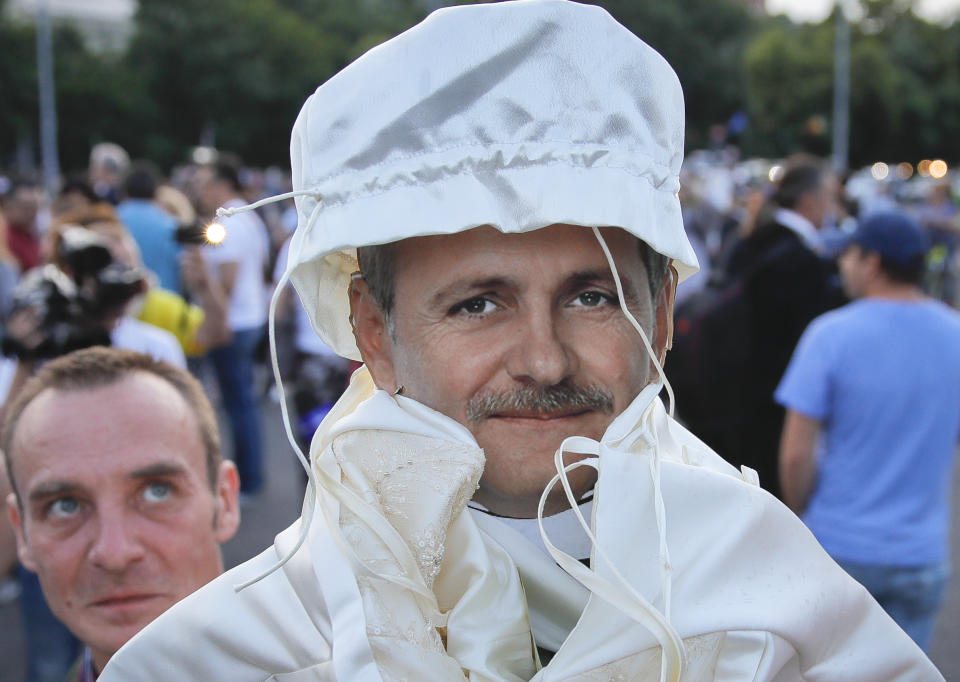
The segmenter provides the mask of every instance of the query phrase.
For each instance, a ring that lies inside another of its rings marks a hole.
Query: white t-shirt
[[[228,325],[232,331],[240,331],[260,327],[267,322],[267,298],[264,291],[263,274],[269,255],[269,238],[266,226],[255,212],[249,211],[219,220],[226,230],[226,237],[220,245],[204,247],[203,251],[206,262],[211,266],[218,267],[225,263],[235,262],[239,264],[227,311]],[[243,206],[242,201],[235,199],[224,205],[228,208]]]
[[[186,360],[182,349],[175,336],[168,331],[125,315],[111,332],[111,341],[113,346],[146,354],[180,368],[186,368]]]

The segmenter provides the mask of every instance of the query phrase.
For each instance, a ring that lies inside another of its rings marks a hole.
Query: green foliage
[[[91,145],[103,140],[119,142],[135,157],[152,158],[165,167],[184,161],[188,147],[207,141],[239,154],[250,164],[286,164],[290,128],[307,94],[365,51],[417,22],[435,2],[410,0],[140,0],[130,47],[124,55],[90,53],[70,26],[56,26],[54,38],[60,153],[64,169],[82,169]],[[778,156],[801,150],[828,153],[831,133],[834,18],[815,24],[796,25],[782,17],[756,18],[741,0],[600,0],[618,20],[661,52],[677,71],[686,93],[688,148],[706,145],[708,128],[746,109],[751,125],[740,140],[746,154]],[[867,15],[851,31],[851,162],[856,165],[881,158],[892,161],[936,157],[960,161],[960,21],[948,26],[927,23],[912,13],[909,0],[862,0]],[[0,165],[10,164],[19,141],[36,146],[38,125],[35,40],[33,24],[16,23],[0,12]]]
[[[745,60],[749,96],[748,101],[752,124],[749,140],[750,147],[766,156],[781,156],[800,149],[822,153],[823,149],[812,149],[807,127],[812,117],[829,116],[831,111],[832,65],[832,32],[828,33],[819,27],[786,25],[777,23],[757,36],[746,51]]]
[[[296,14],[269,0],[207,0],[201,4],[189,0],[167,0],[139,4],[137,31],[129,51],[127,63],[141,81],[154,106],[144,114],[142,142],[134,147],[136,153],[169,164],[183,160],[183,146],[199,143],[204,132],[215,135],[216,143],[244,154],[252,164],[278,161],[277,141],[284,139],[306,93],[334,71],[335,52],[326,36]]]
[[[960,22],[947,27],[927,22],[913,14],[909,0],[864,0],[865,18],[851,29],[850,84],[850,163],[856,166],[879,160],[895,161],[937,157],[960,160]],[[745,55],[752,130],[746,152],[774,157],[801,150],[823,153],[829,151],[830,128],[818,136],[810,136],[807,123],[814,117],[832,118],[834,16],[818,24],[797,26],[781,20],[769,20],[754,37]]]
[[[32,26],[5,21],[0,21],[0,98],[0,159],[14,154],[18,141],[35,139],[38,116],[35,47],[34,30]]]

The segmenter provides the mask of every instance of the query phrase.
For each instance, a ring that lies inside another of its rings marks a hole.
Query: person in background
[[[173,218],[178,227],[186,227],[195,226],[197,221],[196,212],[190,200],[183,192],[169,184],[164,184],[157,187],[155,198],[157,205]]]
[[[117,207],[118,215],[138,245],[143,265],[157,276],[159,286],[178,295],[183,293],[180,268],[181,245],[176,240],[177,222],[155,202],[160,179],[159,174],[153,164],[141,161],[133,164],[124,179],[122,189],[123,199]]]
[[[0,207],[3,211],[7,223],[6,240],[7,247],[16,260],[20,271],[24,272],[40,264],[42,260],[40,236],[37,227],[37,220],[40,204],[40,190],[35,184],[24,182],[12,183],[10,190],[0,201]]]
[[[816,318],[805,331],[775,395],[787,411],[780,448],[781,486],[785,502],[801,517],[831,556],[869,591],[902,628],[925,650],[929,645],[948,574],[951,477],[960,430],[960,315],[945,305],[926,297],[920,288],[929,241],[914,220],[899,212],[878,212],[869,215],[858,227],[841,257],[840,267],[845,289],[854,302]]]
[[[209,354],[214,366],[224,406],[228,414],[233,437],[234,457],[240,472],[242,484],[241,492],[247,495],[256,495],[264,484],[261,418],[254,387],[254,361],[257,350],[265,335],[267,300],[264,284],[264,276],[269,256],[269,240],[266,226],[255,213],[249,212],[219,220],[225,229],[225,237],[220,245],[203,247],[204,256],[228,299],[227,322],[233,337],[230,343],[212,349]],[[230,208],[243,205],[238,161],[222,154],[213,164],[199,168],[192,181],[203,211],[211,216],[218,207]]]
[[[4,366],[12,373],[0,392],[0,398],[9,404],[42,361],[85,345],[103,344],[140,351],[179,367],[185,367],[184,348],[196,347],[198,338],[210,337],[216,328],[216,313],[205,319],[203,310],[187,304],[175,294],[149,287],[148,273],[140,267],[137,247],[109,205],[102,202],[67,213],[51,226],[47,236],[52,262],[29,273],[16,290],[24,305],[16,307],[7,324],[6,335],[21,341],[17,359],[8,359]],[[49,611],[35,575],[22,569],[19,574],[22,593],[20,604],[28,653],[28,674],[32,680],[58,680],[74,656],[76,641]],[[169,297],[180,301],[179,313],[162,316],[171,323],[170,330],[143,321],[131,315],[135,300],[140,311],[168,310],[162,303]],[[199,266],[192,268],[203,275],[207,272],[198,254],[194,254]],[[29,349],[34,342],[43,344],[44,351]],[[223,309],[220,305],[220,329],[225,329]],[[54,295],[52,288],[59,278],[67,280],[57,285],[59,292]],[[183,345],[172,332],[179,332]],[[82,313],[74,309],[80,303]]]
[[[129,154],[119,144],[108,142],[102,142],[93,146],[90,153],[88,172],[89,181],[96,195],[102,200],[114,205],[119,204],[121,184],[130,164]]]
[[[0,212],[0,319],[5,319],[11,305],[13,292],[20,275],[20,268],[17,259],[8,247],[7,234],[9,227],[1,210]]]
[[[217,281],[209,275],[199,247],[187,246],[181,255],[181,269],[186,290],[191,294],[194,303],[149,281],[144,294],[121,320],[122,326],[121,337],[133,328],[132,337],[137,338],[143,334],[152,335],[153,327],[173,334],[186,356],[203,355],[208,349],[230,342],[230,332],[226,322],[226,298]],[[50,231],[51,254],[57,254],[63,231],[67,226],[76,225],[87,229],[103,238],[117,261],[129,267],[142,268],[141,253],[136,243],[113,209],[107,204],[102,202],[87,209],[62,215]],[[145,351],[141,347],[118,342],[115,337],[114,345]],[[182,361],[174,357],[164,357],[175,365],[182,366]],[[62,266],[63,262],[55,258],[55,263]]]
[[[751,348],[749,364],[741,369],[746,396],[740,408],[738,447],[734,450],[721,450],[721,454],[757,471],[762,486],[776,496],[780,495],[777,456],[784,411],[773,399],[774,390],[806,325],[817,315],[839,305],[843,299],[831,265],[820,256],[823,248],[819,231],[833,208],[836,196],[836,179],[827,165],[818,159],[801,156],[788,160],[769,203],[761,209],[754,229],[733,249],[727,268],[729,276],[742,278],[753,321],[749,336],[742,341]]]
[[[68,178],[61,188],[52,206],[52,216],[55,220],[60,214],[87,208],[101,201],[85,179],[76,176]]]
[[[6,499],[7,515],[15,531],[20,562],[37,576],[53,612],[85,646],[70,682],[92,682],[116,650],[153,619],[222,572],[220,545],[233,536],[239,526],[238,479],[233,463],[221,460],[216,419],[199,383],[184,370],[132,351],[99,347],[74,352],[47,363],[24,387],[8,411],[2,438],[6,472],[14,490]]]

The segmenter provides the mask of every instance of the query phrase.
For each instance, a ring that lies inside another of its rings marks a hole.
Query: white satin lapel
[[[470,512],[479,529],[497,543],[510,555],[517,567],[525,593],[535,640],[538,645],[553,651],[560,649],[568,635],[577,623],[589,597],[588,590],[563,570],[541,549],[532,544],[527,538],[489,514],[471,508]]]

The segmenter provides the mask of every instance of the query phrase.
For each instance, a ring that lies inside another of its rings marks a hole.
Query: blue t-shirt
[[[139,248],[144,266],[157,275],[161,287],[170,291],[182,294],[179,259],[181,247],[175,240],[176,221],[151,201],[131,199],[121,203],[117,210],[119,217],[128,229]]]
[[[960,316],[942,303],[865,298],[816,318],[805,331],[774,397],[783,406],[820,422],[822,429],[818,452],[818,479],[803,519],[830,555],[837,559],[863,563],[908,566],[936,563],[947,559],[952,461],[960,432]]]

